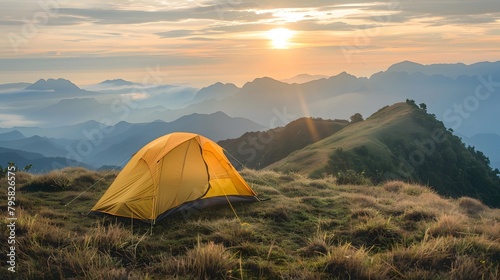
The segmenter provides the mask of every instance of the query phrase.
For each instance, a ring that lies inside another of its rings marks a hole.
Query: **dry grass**
[[[466,219],[459,214],[452,215],[450,214],[442,214],[437,220],[437,222],[430,227],[428,233],[433,236],[453,236],[458,237],[464,235],[468,233],[467,227],[465,223]]]
[[[499,279],[500,253],[500,209],[490,209],[477,200],[467,198],[445,199],[426,187],[395,181],[376,186],[337,185],[334,178],[311,179],[295,173],[285,174],[273,171],[244,170],[242,174],[250,183],[253,189],[270,200],[257,203],[233,205],[238,218],[229,207],[207,209],[188,216],[174,216],[151,227],[141,223],[98,218],[85,215],[113,180],[117,173],[94,172],[79,168],[69,168],[52,173],[37,175],[24,174],[20,181],[17,196],[19,202],[17,232],[19,265],[18,274],[19,279],[469,279]],[[0,230],[0,240],[6,240],[8,232]],[[29,191],[32,185],[44,186],[36,191]],[[0,226],[5,228],[7,222],[0,219]],[[63,181],[59,188],[53,178]],[[2,262],[6,261],[5,254],[0,256]],[[7,273],[4,265],[0,275]]]
[[[500,279],[500,272],[498,266],[496,268],[492,268],[485,260],[479,260],[474,258],[470,258],[465,256],[458,256],[451,266],[450,279],[462,280],[477,279]]]
[[[227,279],[237,268],[238,260],[231,254],[227,248],[220,244],[216,244],[211,241],[205,244],[202,243],[198,237],[197,245],[193,248],[188,250],[184,255],[177,257],[171,257],[164,255],[162,257],[163,272],[168,275],[175,276],[186,277],[189,279]]]
[[[74,242],[69,246],[64,248],[57,254],[53,255],[50,261],[49,271],[56,275],[76,275],[86,279],[126,279],[128,274],[126,268],[121,266],[118,258],[114,258],[110,255],[102,252],[96,247],[91,247],[87,244]]]
[[[69,189],[71,182],[67,175],[60,171],[52,171],[52,172],[45,174],[37,176],[34,178],[27,184],[21,189],[24,191],[32,192],[35,191],[42,191],[49,192],[64,191]]]
[[[389,192],[398,193],[402,192],[401,191],[407,183],[400,181],[389,181],[387,182],[386,182],[382,185],[384,189],[385,190]]]
[[[318,221],[317,229],[313,236],[307,239],[306,243],[306,247],[302,248],[301,250],[304,255],[308,256],[316,254],[325,255],[329,253],[334,239],[334,234],[327,231],[321,229],[321,221]]]
[[[254,240],[254,226],[247,223],[241,224],[238,220],[234,219],[221,219],[213,223],[210,223],[209,227],[213,230],[212,238],[215,242],[220,243],[228,247],[240,246],[247,242]]]
[[[370,259],[369,251],[363,247],[357,248],[348,243],[333,247],[328,253],[320,262],[323,271],[327,276],[328,278],[341,279],[383,279],[382,275],[376,273],[372,267],[370,267],[371,260]]]
[[[71,190],[81,191],[87,189],[103,179],[102,176],[107,176],[106,174],[94,172],[80,167],[68,167],[63,169],[51,171],[51,172],[35,176],[22,175],[22,179],[26,182],[23,186],[23,191],[32,192],[40,191],[49,192],[55,192]]]
[[[426,221],[431,221],[436,219],[438,214],[433,209],[429,209],[421,207],[418,207],[414,208],[406,208],[406,209],[403,215],[402,215],[404,220],[415,222]]]
[[[500,222],[499,222],[492,220],[483,219],[483,221],[476,226],[474,230],[476,233],[480,234],[486,238],[492,240],[500,242]]]
[[[469,215],[477,216],[484,212],[488,207],[483,204],[483,203],[476,199],[468,197],[462,197],[458,199],[458,207],[463,211]]]

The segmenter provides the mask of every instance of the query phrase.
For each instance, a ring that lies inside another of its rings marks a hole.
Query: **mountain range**
[[[237,137],[248,131],[257,131],[265,128],[247,119],[239,118],[232,118],[221,112],[210,114],[194,114],[182,117],[172,122],[156,121],[148,123],[130,123],[123,121],[114,125],[109,125],[94,121],[90,121],[73,126],[68,126],[51,128],[23,127],[15,127],[11,130],[0,134],[0,147],[6,148],[10,153],[17,152],[26,159],[24,152],[32,153],[49,158],[56,158],[58,163],[60,158],[69,160],[67,165],[79,165],[81,161],[87,168],[98,168],[105,165],[116,166],[123,166],[132,155],[144,145],[158,137],[171,132],[182,131],[202,134],[216,141],[218,140]],[[51,170],[50,162],[46,161],[42,166],[34,166],[34,171],[42,171]]]
[[[305,117],[328,119],[347,119],[355,112],[365,116],[371,115],[383,106],[412,98],[417,104],[426,103],[428,113],[433,114],[465,142],[486,153],[494,167],[500,168],[500,156],[495,144],[500,135],[500,122],[490,121],[499,117],[498,109],[500,102],[498,91],[500,87],[500,62],[482,62],[469,65],[463,64],[440,64],[426,65],[405,61],[391,66],[386,70],[367,77],[357,77],[345,72],[330,76],[304,74],[282,81],[266,77],[257,78],[239,87],[230,83],[216,83],[200,89],[180,84],[149,84],[135,83],[118,78],[80,87],[65,79],[41,79],[33,83],[13,83],[0,85],[0,115],[4,116],[0,123],[0,133],[17,130],[27,137],[36,136],[74,140],[80,139],[80,127],[98,123],[113,127],[124,122],[128,123],[143,124],[161,121],[169,123],[193,114],[208,115],[221,112],[233,118],[242,118],[254,123],[251,128],[239,129],[238,125],[224,128],[241,134],[231,134],[229,138],[254,130],[282,127],[295,120]],[[217,140],[224,138],[216,135]]]

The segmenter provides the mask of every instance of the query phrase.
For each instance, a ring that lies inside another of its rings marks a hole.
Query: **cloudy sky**
[[[142,0],[84,1],[42,0],[0,1],[0,83],[19,82],[33,82],[40,78],[67,78],[79,85],[96,83],[106,79],[122,78],[138,82],[185,83],[197,86],[205,86],[217,81],[230,82],[240,85],[257,77],[268,76],[279,79],[288,78],[301,73],[335,75],[343,71],[359,76],[368,76],[400,61],[409,60],[425,64],[490,61],[500,60],[500,0],[435,0],[367,1],[274,0],[264,1],[223,0]]]

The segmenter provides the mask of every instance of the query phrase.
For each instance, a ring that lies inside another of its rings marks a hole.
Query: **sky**
[[[93,84],[108,79],[122,78],[136,82],[188,84],[194,86],[207,86],[216,82],[231,82],[239,85],[258,77],[268,76],[277,79],[285,79],[302,73],[332,75],[345,71],[357,76],[367,76],[386,69],[392,64],[406,60],[424,64],[493,61],[500,61],[500,0],[447,0],[379,1],[357,0],[352,1],[290,0],[251,1],[235,0],[142,0],[84,1],[38,0],[10,1],[0,0],[0,83],[33,82],[41,78],[66,78],[79,85]]]

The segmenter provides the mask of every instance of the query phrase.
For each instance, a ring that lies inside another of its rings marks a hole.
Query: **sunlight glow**
[[[292,31],[286,28],[277,28],[270,30],[267,33],[268,38],[273,42],[271,42],[274,49],[287,49],[289,46],[289,39],[292,37],[293,33]]]

